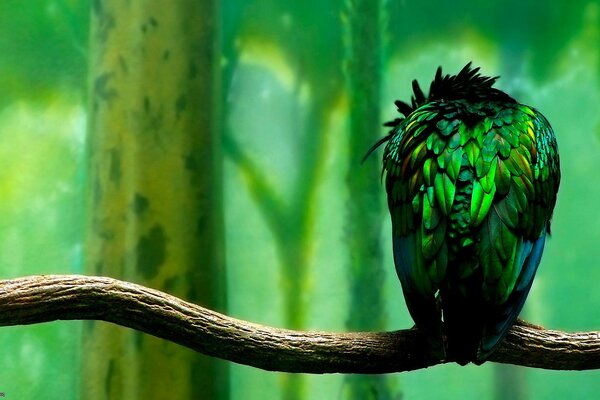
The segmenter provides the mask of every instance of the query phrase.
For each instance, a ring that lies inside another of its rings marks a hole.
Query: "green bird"
[[[385,124],[392,127],[391,132],[372,147],[367,156],[380,145],[386,142],[383,165],[389,210],[391,215],[394,261],[409,311],[418,329],[422,331],[434,355],[443,360],[455,361],[462,365],[471,362],[481,364],[494,352],[521,311],[539,265],[556,200],[560,177],[558,149],[554,133],[547,119],[534,108],[521,104],[493,86],[497,78],[484,76],[469,63],[456,75],[443,75],[439,67],[426,98],[415,79],[411,104],[400,101],[395,103],[403,117]]]

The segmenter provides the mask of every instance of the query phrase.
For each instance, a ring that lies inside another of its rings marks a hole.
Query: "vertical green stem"
[[[309,265],[314,237],[312,230],[314,221],[315,197],[319,179],[323,171],[326,149],[324,134],[324,124],[325,116],[329,110],[331,93],[325,95],[317,96],[312,102],[305,126],[305,137],[302,143],[300,164],[303,175],[295,189],[294,200],[289,208],[289,213],[283,234],[278,237],[277,246],[280,254],[279,258],[281,262],[285,310],[285,326],[294,329],[304,329],[308,310],[307,305],[308,279],[310,275]],[[282,386],[283,390],[282,399],[288,400],[304,399],[306,389],[303,376],[298,374],[292,375],[284,375]]]
[[[252,15],[251,19],[239,16],[244,22],[235,39],[243,44],[247,34],[249,38],[261,38],[260,42],[276,45],[286,54],[290,67],[295,69],[296,94],[297,119],[289,122],[289,131],[285,132],[292,144],[297,162],[293,167],[299,172],[290,193],[282,193],[266,179],[269,171],[262,171],[242,147],[236,145],[236,132],[228,132],[223,148],[247,179],[249,192],[258,207],[274,238],[281,278],[280,285],[283,298],[284,326],[303,330],[307,319],[313,249],[317,190],[324,173],[328,152],[327,123],[333,107],[340,99],[340,81],[339,70],[340,58],[339,21],[335,12],[322,13],[310,2],[255,2],[247,7],[245,15]],[[306,379],[300,374],[281,374],[281,398],[288,400],[306,398]],[[225,55],[228,61],[239,59],[235,51],[226,47]],[[273,23],[273,16],[283,15],[290,24]],[[342,0],[335,0],[326,7],[332,10],[335,3]],[[231,71],[225,78],[232,78]]]
[[[98,0],[93,2],[91,25],[90,186],[86,260],[87,273],[105,275],[137,282],[219,310],[225,310],[225,279],[223,253],[222,189],[219,114],[219,52],[217,2],[213,0],[165,2],[124,2],[113,0]],[[207,398],[220,399],[228,397],[228,376],[226,364],[143,334],[131,332],[100,322],[91,322],[86,325],[84,337],[85,358],[83,367],[82,398],[91,399]]]
[[[346,85],[349,98],[350,128],[349,151],[349,171],[346,179],[348,194],[346,233],[349,252],[350,309],[346,325],[349,330],[370,330],[383,329],[385,325],[385,303],[383,297],[384,270],[382,265],[381,226],[383,216],[380,181],[380,163],[375,159],[370,159],[361,166],[360,161],[366,151],[381,135],[380,105],[382,66],[382,7],[380,1],[360,0],[347,0],[345,14],[345,44]],[[384,399],[390,396],[389,384],[384,376],[357,376],[346,377],[346,398],[361,399]]]
[[[506,364],[493,364],[493,375],[494,399],[499,400],[508,399],[521,400],[527,398],[527,379],[523,368],[517,366]],[[501,56],[501,76],[512,77],[518,76],[522,73],[525,59],[526,49],[523,41],[519,38],[507,37],[501,44],[500,50]],[[518,88],[511,91],[511,95],[518,99],[524,97]],[[527,305],[525,305],[525,313],[527,309]]]

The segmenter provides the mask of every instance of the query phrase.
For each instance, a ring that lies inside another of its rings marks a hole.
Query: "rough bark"
[[[181,345],[207,355],[267,370],[302,373],[387,373],[413,370],[430,367],[445,362],[428,356],[419,332],[415,329],[387,332],[336,333],[295,331],[268,327],[235,319],[184,301],[165,293],[138,285],[109,278],[71,275],[36,276],[0,281],[0,326],[32,324],[61,320],[101,320],[137,330]],[[579,370],[600,368],[600,332],[569,333],[545,329],[520,321],[510,331],[505,341],[492,357],[490,361],[555,370]]]

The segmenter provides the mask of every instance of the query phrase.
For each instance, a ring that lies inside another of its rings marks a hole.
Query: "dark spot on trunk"
[[[102,74],[101,74],[95,79],[94,84],[94,95],[101,99],[108,102],[118,96],[118,91],[108,85],[114,74],[111,72],[107,72]]]
[[[112,377],[115,372],[115,360],[111,358],[109,362],[105,380],[105,397],[110,399],[111,395],[111,383]]]
[[[198,167],[198,162],[196,157],[194,153],[189,153],[185,158],[184,163],[186,170],[193,171],[197,171]]]
[[[127,74],[128,73],[128,69],[127,64],[124,57],[121,55],[120,54],[118,58],[119,64],[120,66],[123,72],[123,73]]]
[[[190,62],[189,65],[189,72],[188,77],[191,79],[193,79],[197,77],[198,73],[198,69],[197,65],[193,62]]]
[[[187,104],[187,100],[185,95],[180,95],[177,99],[175,103],[176,113],[178,119],[180,115],[186,108]]]
[[[141,236],[138,242],[136,250],[137,258],[137,262],[136,269],[145,279],[149,280],[156,276],[161,265],[163,265],[167,257],[166,250],[168,240],[164,230],[159,224],[155,224],[146,235]]]
[[[132,208],[134,212],[138,215],[142,214],[143,213],[147,210],[149,206],[149,202],[148,198],[138,193],[136,193],[133,201]]]
[[[137,351],[141,352],[143,343],[144,335],[142,332],[134,330],[133,333],[133,340],[134,346]]]
[[[111,149],[109,155],[110,159],[109,164],[110,165],[109,170],[109,175],[110,179],[115,185],[119,184],[122,176],[121,157],[120,152],[115,149]]]

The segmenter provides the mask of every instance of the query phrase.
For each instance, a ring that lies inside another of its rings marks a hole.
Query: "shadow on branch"
[[[303,373],[387,373],[420,369],[444,363],[428,356],[417,329],[388,332],[333,333],[293,331],[269,327],[238,320],[181,300],[165,293],[138,285],[109,278],[72,275],[46,275],[0,281],[0,326],[33,324],[61,320],[102,320],[150,334],[176,343],[207,355],[267,370]],[[600,369],[600,332],[567,333],[545,329],[520,321],[510,331],[501,347],[491,356],[490,361],[546,369],[565,370]]]

